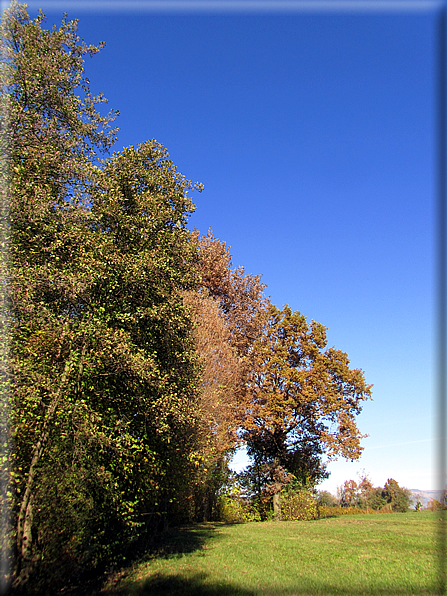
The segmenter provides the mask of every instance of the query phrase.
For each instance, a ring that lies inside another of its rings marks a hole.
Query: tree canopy
[[[349,360],[346,353],[327,346],[326,329],[319,323],[308,324],[305,317],[286,306],[281,310],[271,304],[260,315],[262,322],[262,333],[253,345],[253,357],[254,365],[249,387],[251,397],[244,425],[244,438],[248,446],[248,452],[256,462],[274,462],[301,479],[315,482],[326,475],[320,457],[324,452],[330,459],[339,456],[353,460],[361,455],[360,441],[362,437],[355,424],[355,416],[360,413],[363,401],[370,397],[371,387],[365,384],[363,371],[349,368]]]

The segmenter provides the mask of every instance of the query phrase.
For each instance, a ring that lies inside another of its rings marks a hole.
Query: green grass
[[[351,516],[303,522],[272,522],[229,525],[208,523],[182,529],[167,535],[161,551],[133,568],[112,587],[103,590],[102,594],[117,596],[176,595],[180,596],[229,595],[307,596],[322,595],[421,596],[437,594],[438,575],[437,542],[436,537],[439,525],[447,522],[438,520],[442,514],[425,511],[417,513]]]

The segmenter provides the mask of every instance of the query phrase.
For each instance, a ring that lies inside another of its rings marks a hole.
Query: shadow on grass
[[[170,529],[160,535],[148,555],[147,559],[158,558],[170,558],[175,556],[194,552],[201,549],[207,541],[215,537],[216,531],[225,524],[221,522],[212,523],[211,521],[203,524],[197,524],[190,526]]]
[[[197,574],[187,578],[180,575],[169,575],[157,574],[149,578],[135,582],[112,593],[116,596],[318,596],[434,596],[441,593],[434,588],[430,590],[421,590],[420,586],[413,589],[407,587],[401,589],[394,587],[375,588],[366,586],[357,592],[350,587],[328,585],[323,582],[305,586],[301,585],[285,589],[267,588],[260,586],[252,589],[236,586],[228,582],[210,582],[208,574]]]
[[[214,584],[207,582],[207,574],[198,574],[187,578],[179,575],[167,575],[157,574],[145,580],[133,583],[113,593],[117,596],[225,596],[254,596],[255,592],[237,587],[230,584],[226,584],[222,582]]]
[[[124,588],[120,589],[114,588],[112,584],[117,584],[122,578],[126,577],[132,566],[136,564],[143,564],[148,561],[156,559],[167,559],[180,557],[185,554],[196,552],[201,550],[208,541],[215,537],[217,529],[225,524],[217,522],[216,523],[208,522],[205,524],[197,524],[190,526],[173,528],[165,531],[161,534],[153,541],[143,557],[140,557],[136,560],[131,561],[131,566],[120,571],[110,574],[108,582],[112,587],[101,590],[100,594],[105,595],[135,593],[133,592],[126,592]],[[142,584],[136,580],[129,589],[136,590],[135,594],[140,594],[151,593],[146,591],[141,592],[134,586]],[[170,593],[161,590],[161,594]]]
[[[128,580],[120,585],[120,580],[126,578],[127,570],[115,575],[115,581],[100,592],[100,596],[318,596],[435,596],[445,593],[434,587],[425,589],[418,586],[406,586],[401,588],[397,586],[383,587],[365,585],[358,593],[352,586],[330,585],[326,581],[317,579],[297,581],[296,585],[285,588],[259,585],[247,586],[239,585],[230,578],[214,578],[207,572],[184,575],[180,573],[165,573],[157,572],[145,578],[143,570],[141,579]],[[174,559],[183,555],[199,551],[211,540],[217,538],[216,532],[224,523],[209,523],[173,529],[162,534],[150,550],[138,563],[156,559]]]

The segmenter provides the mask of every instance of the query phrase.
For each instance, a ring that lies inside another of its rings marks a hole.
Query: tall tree
[[[229,457],[239,442],[237,431],[245,415],[246,383],[251,368],[250,347],[259,329],[256,314],[266,303],[264,292],[265,285],[260,282],[260,276],[247,275],[242,267],[233,269],[229,249],[226,244],[215,238],[210,230],[206,236],[199,237],[197,230],[192,236],[198,248],[196,267],[200,282],[197,290],[185,295],[185,301],[191,307],[195,324],[194,335],[197,351],[200,356],[202,371],[198,412],[201,430],[201,446],[197,456],[197,476],[192,491],[195,504],[195,519],[211,518],[217,502],[217,493],[227,478]]]
[[[190,518],[200,521],[214,519],[217,514],[217,493],[226,479],[229,455],[233,450],[237,441],[238,411],[240,407],[236,396],[242,370],[239,359],[229,343],[229,333],[218,305],[212,298],[195,291],[185,292],[185,303],[192,309],[192,316],[195,324],[193,334],[196,349],[199,359],[201,374],[196,412],[198,428],[197,441],[197,451],[195,457],[195,476],[189,488],[187,498]]]
[[[33,573],[33,589],[51,590],[38,584],[41,580],[65,581],[67,573],[77,573],[109,560],[141,533],[180,492],[192,473],[196,434],[197,360],[191,333],[192,321],[181,295],[197,283],[193,265],[197,251],[184,225],[194,207],[185,191],[194,186],[176,171],[164,147],[154,141],[127,149],[104,162],[97,161],[102,150],[110,147],[115,136],[94,106],[104,98],[92,98],[83,69],[84,55],[97,53],[98,47],[84,45],[76,35],[76,22],[64,19],[60,28],[43,29],[43,15],[31,20],[24,7],[15,3],[3,18],[6,82],[3,98],[8,104],[9,118],[4,124],[10,147],[10,211],[4,225],[11,237],[10,282],[8,290],[14,387],[10,423],[12,446],[10,470],[13,493],[15,587],[21,587]]]
[[[14,2],[2,17],[2,100],[3,106],[2,135],[7,147],[7,180],[9,208],[2,223],[10,239],[11,252],[7,306],[13,358],[14,385],[11,428],[13,443],[11,471],[15,491],[16,537],[16,579],[18,584],[27,577],[34,555],[32,551],[36,476],[59,406],[63,399],[69,376],[77,376],[82,369],[85,349],[81,338],[75,347],[67,331],[71,299],[76,290],[77,281],[72,274],[79,259],[76,249],[82,245],[81,220],[84,216],[86,185],[92,178],[96,151],[110,148],[115,134],[107,129],[113,114],[103,118],[94,107],[105,99],[92,97],[83,73],[84,55],[94,55],[100,47],[81,44],[76,34],[76,23],[64,20],[60,28],[46,31],[42,28],[43,14],[31,21],[24,6]],[[62,260],[58,254],[69,248]],[[67,345],[73,346],[68,357]],[[62,263],[68,268],[62,273]]]
[[[321,324],[314,322],[308,324],[304,316],[286,306],[281,311],[272,304],[261,314],[263,333],[255,342],[253,348],[254,371],[249,384],[251,402],[244,428],[244,435],[250,457],[257,463],[275,463],[294,475],[301,481],[314,483],[326,475],[321,460],[322,453],[329,458],[342,457],[353,460],[361,455],[360,435],[355,422],[355,416],[360,413],[363,401],[370,397],[371,386],[366,385],[362,370],[350,369],[348,356],[344,352],[327,347],[326,330]]]
[[[396,480],[392,479],[387,479],[382,492],[382,495],[391,509],[397,512],[407,512],[411,504],[411,491],[405,488],[400,487]]]

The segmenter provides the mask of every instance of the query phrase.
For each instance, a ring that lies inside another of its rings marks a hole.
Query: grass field
[[[350,516],[302,522],[271,522],[230,525],[211,523],[188,527],[166,535],[161,551],[134,567],[112,587],[103,590],[101,594],[113,596],[143,596],[174,595],[179,596],[230,595],[307,596],[322,595],[421,596],[438,594],[438,543],[436,538],[439,526],[447,521],[440,521],[441,514],[425,511],[416,513]]]

